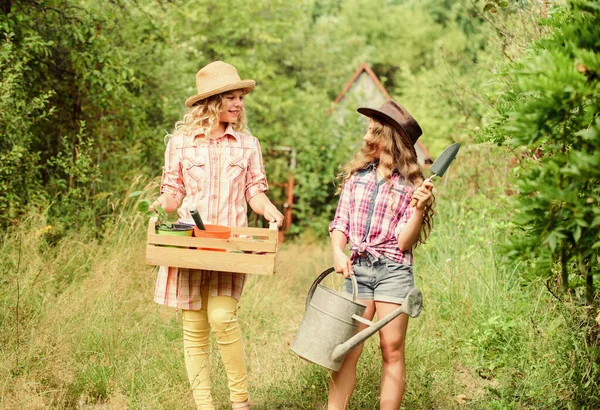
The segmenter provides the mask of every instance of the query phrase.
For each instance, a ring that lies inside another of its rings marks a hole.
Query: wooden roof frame
[[[343,89],[334,101],[332,106],[329,110],[328,114],[332,113],[335,106],[342,100],[345,95],[350,89],[354,83],[362,73],[364,70],[376,85],[378,89],[382,92],[387,99],[391,99],[391,97],[369,65],[363,61],[360,66],[355,72],[351,78],[346,84]]]
[[[392,99],[392,98],[384,87],[383,85],[371,68],[366,62],[363,62],[355,72],[351,78],[346,84],[343,89],[334,101],[332,105],[328,111],[328,115],[332,114],[335,107],[343,98],[347,93],[364,70],[368,75],[373,81],[377,87],[384,95],[386,99]],[[420,140],[417,140],[416,145],[417,143],[425,155],[427,159],[432,160],[430,153]]]

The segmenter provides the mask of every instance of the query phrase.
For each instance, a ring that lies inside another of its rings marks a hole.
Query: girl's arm
[[[262,155],[258,139],[253,138],[253,146],[248,159],[248,169],[246,173],[246,198],[250,206],[255,213],[262,215],[271,222],[277,222],[277,226],[281,226],[284,218],[277,208],[273,205],[264,192],[268,189],[267,182],[262,159]]]
[[[425,208],[429,203],[431,201],[433,185],[428,179],[413,193],[413,199],[417,199],[418,201],[413,211],[411,216],[406,224],[398,234],[397,237],[398,246],[401,251],[405,251],[412,248],[412,247],[418,240],[421,232],[423,219]]]
[[[161,194],[158,198],[154,200],[150,206],[150,210],[153,212],[158,204],[168,213],[175,211],[179,206],[184,196],[183,181],[180,164],[180,154],[176,148],[172,137],[167,144],[165,151],[163,173],[161,184]]]
[[[344,252],[345,247],[348,242],[350,219],[350,200],[353,177],[351,176],[348,180],[344,182],[333,221],[330,223],[329,230],[333,250],[334,268],[337,273],[342,273],[345,277],[349,277],[353,273],[350,260]]]
[[[344,252],[345,247],[348,241],[346,235],[342,232],[338,230],[333,230],[331,233],[331,244],[333,249],[334,267],[335,271],[344,275],[344,277],[349,277],[352,273],[352,265],[349,258]]]
[[[276,222],[279,227],[282,225],[283,219],[283,215],[279,211],[271,202],[265,194],[262,192],[253,196],[248,202],[253,211],[260,215],[262,215],[271,222]]]

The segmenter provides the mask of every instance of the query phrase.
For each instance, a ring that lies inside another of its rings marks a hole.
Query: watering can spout
[[[406,297],[404,303],[386,316],[375,323],[353,314],[353,318],[368,325],[368,327],[359,332],[345,342],[336,346],[332,353],[331,358],[334,361],[340,361],[345,355],[356,347],[402,313],[406,313],[411,317],[417,317],[420,313],[422,309],[422,292],[417,288],[413,288]]]

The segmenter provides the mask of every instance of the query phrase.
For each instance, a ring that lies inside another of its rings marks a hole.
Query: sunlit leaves
[[[595,2],[571,1],[569,9],[557,13],[549,22],[555,29],[551,36],[533,45],[530,55],[510,67],[504,74],[507,79],[507,89],[501,96],[497,117],[486,130],[490,140],[509,145],[518,150],[526,148],[515,173],[515,184],[520,194],[513,200],[516,210],[515,221],[527,234],[513,238],[514,255],[536,262],[531,266],[537,267],[539,274],[549,276],[553,274],[549,261],[564,263],[573,259],[578,260],[577,268],[571,270],[572,274],[593,275],[598,269],[596,245],[600,236],[600,227],[591,222],[596,220],[600,214],[600,155],[599,119],[600,107],[600,78],[594,75],[600,68],[600,48],[598,44],[600,37],[600,11],[590,7]],[[589,12],[582,12],[579,8],[587,8]]]

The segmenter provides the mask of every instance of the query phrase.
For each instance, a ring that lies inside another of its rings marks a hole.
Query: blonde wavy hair
[[[392,171],[396,169],[404,179],[415,187],[420,187],[424,180],[423,170],[418,163],[415,150],[408,142],[409,138],[401,134],[397,129],[382,123],[374,119],[371,119],[369,131],[374,138],[372,142],[364,145],[361,149],[342,169],[337,178],[342,181],[340,190],[347,181],[353,174],[378,160],[384,166],[385,172],[383,176],[389,185],[391,183]],[[433,223],[435,196],[432,196],[432,201],[425,208],[420,236],[417,245],[425,242],[430,235]],[[393,191],[390,200],[391,209],[395,208],[395,195]],[[383,141],[384,145],[378,155],[378,148]]]
[[[202,134],[209,139],[211,130],[219,124],[221,111],[225,105],[225,96],[233,91],[223,93],[208,97],[189,108],[187,113],[180,120],[175,123],[174,130],[165,136],[165,143],[174,136],[179,135],[192,136]],[[237,131],[249,134],[246,117],[245,110],[243,107],[236,123],[231,124],[233,129]]]

